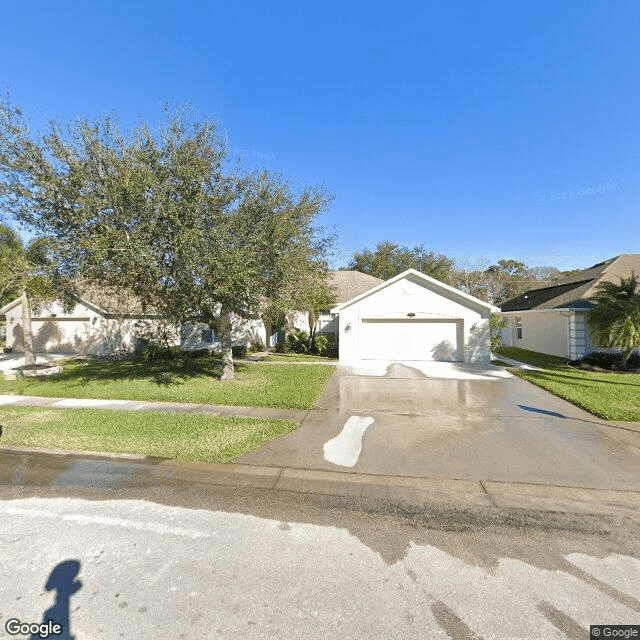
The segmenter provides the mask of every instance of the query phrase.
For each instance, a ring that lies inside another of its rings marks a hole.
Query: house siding
[[[570,342],[576,349],[583,341],[582,325],[571,324],[571,318],[564,315],[558,310],[532,312],[522,311],[501,313],[509,322],[509,326],[502,331],[503,341],[506,346],[516,347],[536,352],[565,357],[569,355]],[[516,317],[522,318],[522,339],[516,338]]]
[[[340,362],[348,366],[358,364],[364,359],[368,359],[362,333],[363,329],[363,319],[367,321],[400,320],[407,322],[409,317],[414,318],[416,322],[427,321],[455,323],[459,327],[456,353],[445,354],[441,357],[435,354],[433,359],[460,360],[467,362],[486,363],[490,362],[489,321],[489,310],[483,313],[458,302],[454,293],[445,291],[432,284],[426,284],[409,276],[399,280],[380,290],[340,310],[339,317],[340,333]]]

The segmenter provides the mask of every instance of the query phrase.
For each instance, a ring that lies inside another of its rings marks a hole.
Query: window
[[[516,327],[516,338],[518,339],[522,339],[522,317],[517,316],[515,317]]]
[[[202,342],[211,343],[213,343],[215,338],[214,330],[212,329],[204,329],[203,331],[202,329],[202,334],[201,338]]]

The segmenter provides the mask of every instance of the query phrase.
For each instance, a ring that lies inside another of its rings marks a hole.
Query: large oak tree
[[[328,271],[323,255],[329,241],[315,222],[330,200],[322,189],[308,188],[295,192],[283,178],[264,171],[247,174],[227,162],[225,145],[215,122],[195,119],[188,110],[166,115],[163,122],[153,127],[143,122],[128,134],[122,133],[115,118],[107,117],[100,121],[77,120],[66,128],[53,123],[45,135],[32,134],[19,109],[0,101],[0,207],[14,218],[55,239],[60,269],[69,279],[79,278],[111,290],[135,294],[147,309],[181,324],[196,321],[218,323],[223,345],[224,379],[232,378],[231,316],[256,317],[285,291],[291,304],[295,304],[296,281],[312,279],[322,283]]]

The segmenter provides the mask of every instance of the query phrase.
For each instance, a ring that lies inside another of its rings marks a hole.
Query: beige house
[[[575,359],[601,349],[591,342],[588,321],[590,309],[594,306],[590,299],[594,294],[599,282],[619,283],[621,278],[628,278],[633,272],[640,277],[640,254],[627,254],[618,256],[561,279],[552,286],[533,289],[500,303],[502,315],[510,325],[502,331],[502,340],[506,346],[523,348],[531,351]]]
[[[216,325],[201,323],[186,324],[179,328],[156,314],[146,312],[134,297],[108,295],[103,291],[92,290],[78,297],[73,309],[66,311],[57,302],[32,311],[32,328],[35,350],[40,353],[55,352],[104,356],[119,352],[133,352],[137,339],[161,328],[170,334],[172,343],[191,350],[204,349],[215,349],[221,345]],[[249,319],[232,316],[232,344],[246,347],[256,340],[273,348],[284,335],[280,327],[267,328],[260,319]],[[336,303],[343,302],[379,284],[380,279],[355,271],[339,271],[331,274],[330,285],[336,293]],[[23,352],[22,333],[22,301],[19,297],[0,310],[7,320],[7,346],[18,352]],[[328,310],[322,310],[316,326],[319,334],[337,336],[337,317]],[[309,331],[308,313],[294,312],[290,318],[293,328]]]
[[[179,332],[156,315],[145,313],[138,302],[131,297],[110,297],[99,291],[77,298],[72,309],[66,311],[58,301],[32,309],[32,330],[34,349],[37,353],[56,352],[74,354],[87,354],[103,356],[121,352],[133,352],[138,337],[165,327],[174,342],[179,340]],[[23,352],[22,299],[18,298],[0,309],[0,315],[6,316],[6,344],[15,352]]]

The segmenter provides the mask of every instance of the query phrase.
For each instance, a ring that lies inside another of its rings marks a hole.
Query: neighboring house
[[[32,330],[34,337],[34,347],[37,352],[57,352],[83,354],[106,355],[120,351],[128,352],[133,351],[138,337],[148,335],[150,331],[168,323],[157,315],[144,313],[140,303],[132,297],[114,297],[99,291],[84,292],[71,312],[65,312],[58,302],[32,311]],[[273,347],[284,335],[282,327],[271,327],[267,336],[267,329],[260,319],[243,319],[232,315],[232,345],[247,346],[256,341]],[[172,343],[191,350],[204,349],[216,350],[221,344],[217,324],[195,323],[185,325],[180,329],[173,327]],[[331,274],[330,285],[336,293],[336,302],[343,302],[383,282],[379,279],[356,271],[339,271]],[[7,320],[7,346],[18,352],[23,351],[22,338],[22,303],[19,297],[0,310],[0,315],[5,313]],[[322,310],[316,327],[320,334],[337,336],[337,321],[335,315],[328,310]],[[309,331],[308,313],[294,312],[289,319],[293,328]]]
[[[340,364],[351,366],[366,365],[366,361],[405,362],[438,361],[478,363],[490,363],[489,319],[492,312],[499,312],[498,308],[415,270],[410,269],[334,307],[330,312],[339,316],[339,352]]]
[[[110,297],[102,292],[94,292],[76,298],[76,303],[70,311],[65,311],[60,303],[56,302],[32,309],[32,332],[35,352],[57,352],[75,354],[89,354],[102,356],[120,352],[133,351],[138,336],[167,324],[155,314],[145,313],[140,304],[131,297]],[[16,352],[23,352],[22,299],[18,298],[0,309],[0,315],[6,315],[6,345]],[[174,343],[179,342],[179,331],[169,328]]]
[[[592,351],[600,349],[591,342],[588,322],[589,312],[594,305],[590,299],[594,294],[599,283],[607,281],[618,284],[621,278],[628,278],[633,272],[640,276],[640,254],[629,254],[616,257],[561,279],[552,286],[532,289],[501,303],[502,315],[510,325],[501,332],[504,345],[572,359],[577,359]]]
[[[334,271],[329,283],[335,293],[336,307],[321,311],[316,328],[320,335],[332,335],[338,340],[340,363],[350,365],[369,360],[417,362],[431,360],[487,363],[490,359],[489,316],[500,309],[414,270],[409,270],[386,281],[355,271]],[[57,303],[32,313],[32,327],[36,352],[56,351],[83,354],[107,355],[117,351],[133,351],[137,339],[163,327],[171,332],[171,342],[189,349],[217,348],[221,344],[216,324],[196,323],[173,328],[159,316],[146,313],[134,299],[114,300],[105,295],[88,293],[78,298],[74,309],[67,313]],[[268,336],[262,320],[232,317],[232,344],[249,345],[256,340],[274,347],[280,333],[271,329]],[[0,310],[7,318],[7,345],[22,352],[22,302],[18,298]],[[295,312],[291,319],[294,327],[308,331],[308,313]]]

